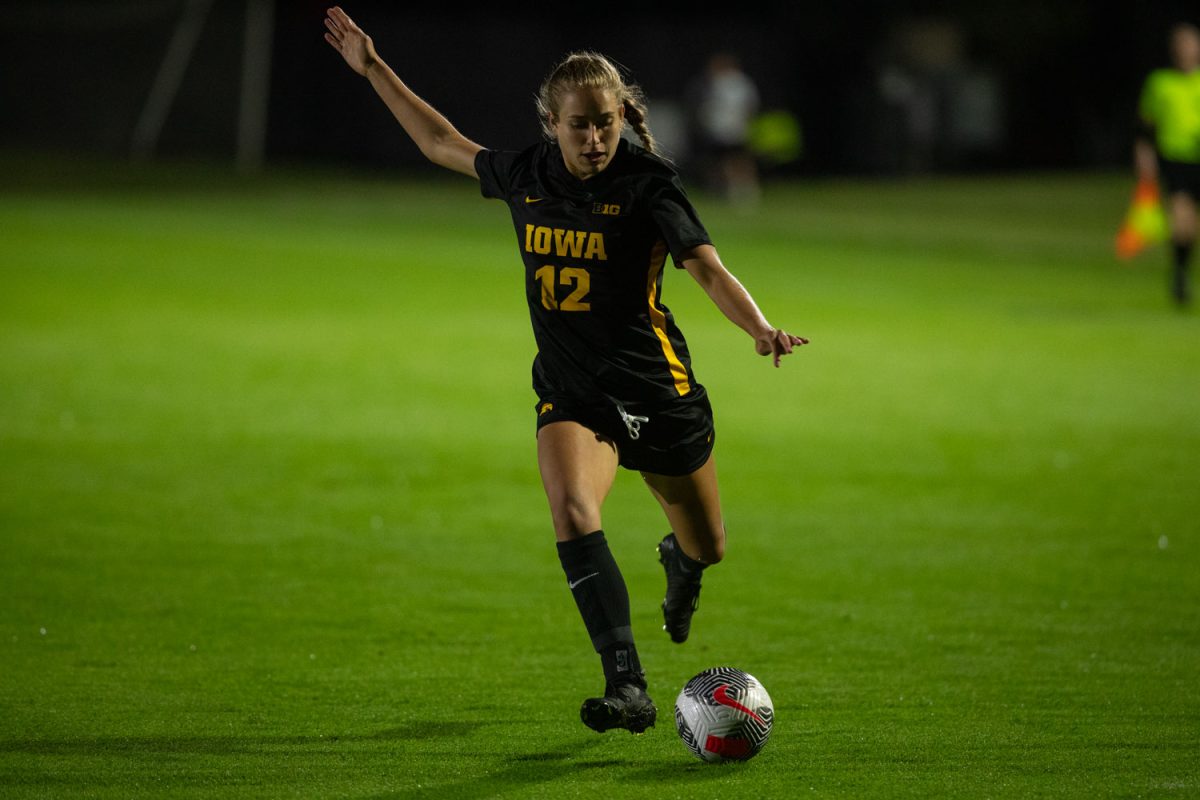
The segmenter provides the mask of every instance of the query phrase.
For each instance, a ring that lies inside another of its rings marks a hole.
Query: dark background
[[[1172,22],[1197,19],[1195,3],[1100,3],[1071,0],[980,2],[729,3],[710,13],[683,3],[476,6],[447,3],[412,10],[404,3],[350,0],[344,7],[374,38],[379,52],[411,86],[451,119],[466,135],[490,147],[521,148],[539,135],[531,98],[547,69],[569,49],[600,49],[628,67],[651,98],[651,113],[678,108],[687,86],[715,50],[735,51],[761,91],[765,106],[792,111],[804,126],[804,156],[777,171],[804,174],[872,174],[1117,166],[1128,162],[1138,90],[1148,70],[1166,63],[1166,33]],[[22,4],[2,0],[0,9],[0,145],[10,150],[45,149],[60,152],[123,156],[184,4],[183,0],[52,0]],[[276,0],[266,155],[269,164],[308,162],[416,170],[428,168],[363,80],[356,78],[322,39],[325,2]],[[160,155],[231,159],[235,148],[245,0],[216,0],[157,147]],[[913,134],[912,110],[895,96],[896,85],[916,89],[925,100],[925,133]],[[963,108],[978,107],[982,98],[986,114],[972,118]],[[954,131],[973,119],[974,134]]]

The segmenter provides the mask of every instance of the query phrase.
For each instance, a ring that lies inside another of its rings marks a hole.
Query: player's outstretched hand
[[[351,20],[349,16],[339,7],[335,6],[327,10],[325,40],[340,53],[348,65],[361,76],[365,76],[369,67],[378,60],[371,38]]]
[[[794,347],[810,343],[808,339],[790,334],[780,329],[771,329],[770,334],[755,339],[756,352],[760,355],[773,357],[774,366],[779,368],[781,358],[785,355],[792,353]]]

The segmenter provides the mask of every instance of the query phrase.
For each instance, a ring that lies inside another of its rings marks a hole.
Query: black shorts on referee
[[[1200,201],[1200,163],[1173,161],[1159,157],[1160,176],[1165,195],[1182,192],[1188,195],[1195,201]]]
[[[715,434],[712,409],[704,386],[698,386],[681,398],[656,403],[620,403],[607,399],[584,399],[547,391],[539,399],[535,407],[538,430],[552,422],[573,421],[615,442],[620,465],[631,470],[670,476],[690,475],[707,462],[714,446]]]

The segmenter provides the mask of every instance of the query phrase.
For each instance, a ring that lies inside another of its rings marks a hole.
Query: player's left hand
[[[772,329],[768,334],[756,338],[755,343],[756,352],[760,355],[767,356],[773,356],[774,367],[779,367],[782,357],[793,352],[794,347],[809,344],[808,339],[790,334],[780,329]]]
[[[370,67],[378,61],[371,37],[358,27],[341,7],[335,6],[327,10],[325,40],[342,55],[347,64],[358,74],[365,77]]]

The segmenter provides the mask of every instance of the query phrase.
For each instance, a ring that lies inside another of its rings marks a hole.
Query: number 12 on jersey
[[[586,299],[590,289],[590,275],[586,269],[575,267],[558,268],[553,265],[544,265],[535,272],[535,277],[540,281],[542,306],[548,310],[571,311],[590,311],[590,304]],[[556,285],[566,285],[573,286],[573,290],[561,302],[556,299]]]

